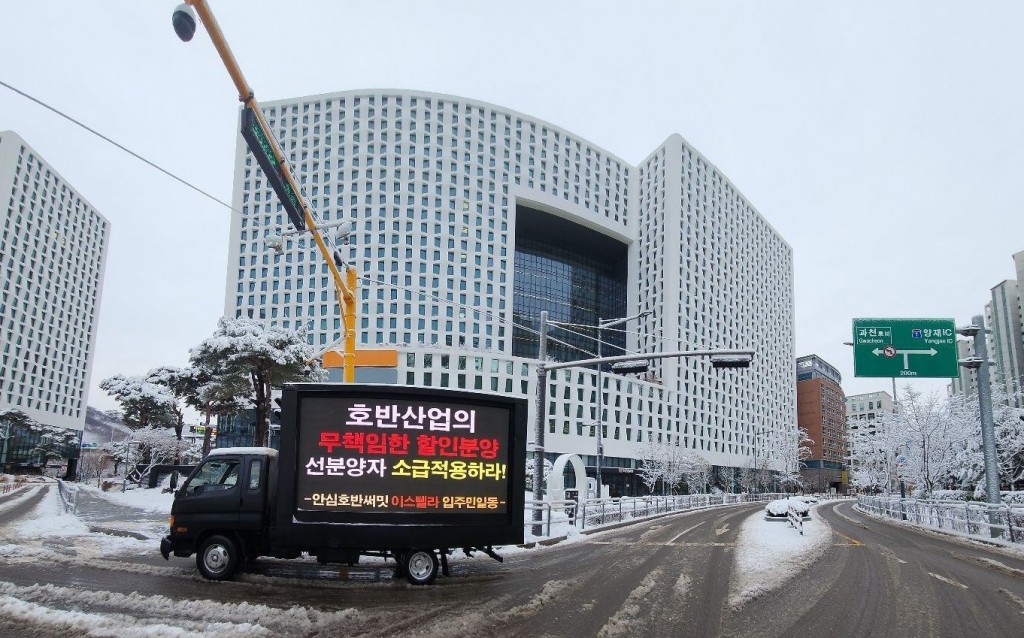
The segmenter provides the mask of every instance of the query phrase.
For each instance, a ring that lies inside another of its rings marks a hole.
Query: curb
[[[669,516],[685,514],[714,509],[721,509],[743,505],[752,505],[756,503],[734,503],[725,505],[714,505],[682,510],[661,513],[647,517],[614,523],[599,527],[580,530],[579,535],[584,536],[617,529],[628,526],[664,518]],[[569,537],[565,535],[548,538],[515,545],[520,548],[531,549],[540,546],[553,546],[564,541]]]
[[[88,529],[92,532],[97,533],[101,533],[114,536],[133,538],[139,540],[150,540],[150,537],[142,533],[93,525],[88,525]]]

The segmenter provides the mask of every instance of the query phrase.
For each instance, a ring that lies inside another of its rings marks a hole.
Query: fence
[[[792,504],[787,507],[787,519],[791,527],[792,527],[798,530],[801,537],[804,533],[803,526],[804,517],[803,514],[797,511]]]
[[[76,513],[77,505],[77,496],[78,492],[76,488],[69,487],[63,480],[58,480],[58,490],[65,513]]]
[[[527,518],[525,525],[537,525],[529,512],[542,511],[541,523],[545,536],[551,536],[552,526],[569,525],[582,530],[676,511],[684,511],[717,506],[756,502],[765,502],[786,497],[786,494],[718,494],[631,497],[550,501],[526,501]]]
[[[995,539],[1024,544],[1024,506],[994,505],[978,502],[944,501],[877,496],[858,496],[858,506],[866,512],[954,533],[986,539]]]
[[[4,495],[25,485],[24,483],[17,483],[9,481],[0,482],[0,495]]]

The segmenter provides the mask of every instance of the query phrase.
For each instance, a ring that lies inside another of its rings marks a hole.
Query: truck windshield
[[[239,469],[240,464],[238,460],[228,459],[216,459],[205,462],[200,470],[189,482],[185,489],[185,493],[193,493],[199,488],[206,485],[221,485],[226,489],[234,486],[238,479]]]

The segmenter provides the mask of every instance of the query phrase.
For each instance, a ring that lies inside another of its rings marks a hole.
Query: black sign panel
[[[370,396],[305,397],[300,403],[297,449],[295,511],[378,514],[407,514],[413,517],[429,514],[505,514],[509,511],[511,446],[514,440],[511,408],[430,397]]]
[[[298,230],[305,230],[305,219],[301,203],[298,196],[284,177],[280,166],[273,152],[269,139],[269,133],[262,128],[259,121],[251,107],[243,107],[241,122],[241,133],[247,144],[250,151],[256,159],[271,186],[277,195],[294,226]]]

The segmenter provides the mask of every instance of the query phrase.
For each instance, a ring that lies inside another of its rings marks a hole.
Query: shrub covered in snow
[[[1001,499],[1003,503],[1010,505],[1024,505],[1024,491],[1001,491]]]
[[[792,506],[795,511],[802,516],[808,515],[810,508],[809,504],[798,498],[788,498],[786,499],[781,499],[769,502],[765,507],[766,514],[770,517],[786,517],[790,506]]]
[[[965,491],[959,490],[934,490],[931,494],[931,498],[935,500],[942,500],[946,501],[950,500],[957,501],[964,501],[971,500],[971,494]]]

